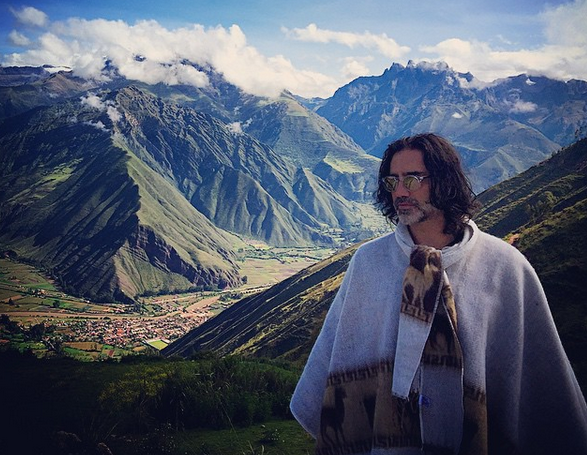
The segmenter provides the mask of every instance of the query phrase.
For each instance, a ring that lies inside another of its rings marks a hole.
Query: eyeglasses
[[[390,192],[395,192],[400,181],[407,190],[411,192],[418,190],[422,185],[423,180],[430,177],[429,175],[424,176],[414,175],[407,175],[401,179],[396,176],[387,176],[382,178],[381,180],[386,190]]]

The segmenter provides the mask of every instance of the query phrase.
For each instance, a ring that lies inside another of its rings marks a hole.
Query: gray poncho
[[[405,226],[399,225],[396,232],[364,244],[354,255],[339,291],[331,307],[291,401],[291,410],[302,426],[317,439],[316,451],[320,454],[402,454],[431,453],[508,454],[587,454],[587,406],[559,339],[541,286],[535,272],[523,255],[503,241],[480,231],[471,221],[462,242],[441,250],[437,266],[442,277],[438,288],[428,284],[420,292],[435,289],[432,316],[422,319],[427,325],[417,325],[405,309],[407,271],[415,246]]]

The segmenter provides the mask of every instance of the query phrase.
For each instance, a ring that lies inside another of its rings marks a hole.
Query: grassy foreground
[[[313,441],[292,418],[287,407],[300,370],[293,365],[234,357],[220,358],[209,356],[188,360],[137,357],[117,362],[80,362],[69,359],[43,359],[9,350],[0,353],[0,446],[3,455],[40,454],[67,454],[78,455],[109,454],[162,454],[241,455],[250,454],[301,455],[313,452]]]
[[[313,453],[314,445],[312,438],[293,420],[284,420],[282,421],[271,421],[264,424],[252,426],[247,428],[213,431],[203,431],[185,432],[178,434],[175,440],[176,453],[183,453],[207,455],[222,455],[226,454],[249,455],[257,454],[278,455],[297,455]]]
[[[187,454],[194,455],[308,455],[314,453],[314,443],[311,437],[293,420],[274,420],[261,424],[253,425],[246,428],[236,428],[221,430],[196,430],[177,432],[157,431],[147,436],[137,437],[127,437],[115,441],[111,441],[109,447],[113,454],[135,455],[150,453],[163,453],[173,455]]]

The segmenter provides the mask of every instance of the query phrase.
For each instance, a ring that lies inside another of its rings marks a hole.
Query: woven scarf
[[[457,335],[457,317],[455,303],[446,272],[442,269],[442,258],[440,250],[418,244],[411,253],[409,265],[405,272],[399,322],[399,327],[392,382],[392,394],[401,399],[408,400],[410,393],[417,393],[419,398],[420,427],[423,452],[438,453],[458,453],[463,435],[464,410],[463,397],[463,358],[462,351]]]

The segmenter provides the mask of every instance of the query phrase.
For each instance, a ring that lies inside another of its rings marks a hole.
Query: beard
[[[394,204],[399,222],[407,226],[425,221],[442,213],[441,210],[432,205],[430,202],[420,202],[414,199],[407,197],[400,197],[394,200]],[[398,208],[400,203],[408,203],[412,205],[412,207],[405,209]]]

